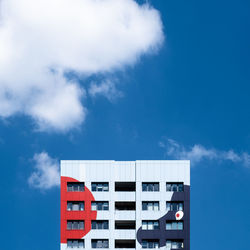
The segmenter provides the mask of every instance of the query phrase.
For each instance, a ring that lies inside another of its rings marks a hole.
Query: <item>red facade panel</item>
[[[67,239],[80,239],[84,237],[91,229],[91,220],[96,220],[97,215],[97,211],[91,211],[91,201],[95,201],[94,197],[89,189],[85,186],[84,191],[80,192],[67,192],[67,182],[79,182],[78,180],[68,177],[61,177],[61,243],[67,243]],[[84,230],[67,230],[67,220],[84,220],[85,222]],[[84,211],[67,211],[67,201],[84,201],[85,205],[84,206]]]

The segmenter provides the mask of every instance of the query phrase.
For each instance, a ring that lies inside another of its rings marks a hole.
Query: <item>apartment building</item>
[[[142,249],[146,248],[181,249],[190,250],[190,162],[186,160],[147,160],[127,161],[63,160],[61,164],[61,250],[72,249],[92,249],[97,248],[120,249]]]

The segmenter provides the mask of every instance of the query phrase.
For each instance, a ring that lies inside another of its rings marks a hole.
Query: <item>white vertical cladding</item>
[[[114,221],[114,183],[114,161],[90,161],[86,167],[86,172],[87,180],[89,184],[89,188],[91,188],[91,182],[109,182],[109,192],[92,192],[93,195],[96,201],[109,201],[109,211],[97,211],[97,220],[109,220],[109,230],[91,230],[85,237],[85,249],[91,249],[91,239],[109,239],[109,248],[114,250],[114,225],[113,227]]]
[[[136,211],[115,211],[115,220],[135,220],[136,218]]]
[[[117,162],[114,162],[113,176],[114,176],[115,181],[120,182],[118,181],[130,182],[134,182],[135,180],[135,162],[131,161],[121,161]]]
[[[76,179],[80,181],[85,181],[86,177],[86,163],[85,163],[81,161],[61,161],[61,176],[71,177],[72,178]]]
[[[115,230],[114,238],[117,239],[135,239],[135,232],[136,234],[135,230]]]

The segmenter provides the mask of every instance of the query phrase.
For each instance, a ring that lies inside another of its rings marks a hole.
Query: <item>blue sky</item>
[[[250,216],[248,212],[250,203],[250,188],[249,184],[250,174],[250,116],[249,112],[250,102],[250,70],[250,35],[249,31],[250,19],[250,1],[177,1],[155,0],[150,2],[155,9],[159,10],[164,28],[164,42],[158,46],[158,53],[142,53],[135,63],[125,63],[121,69],[116,69],[104,74],[99,73],[89,76],[79,74],[75,72],[68,72],[68,78],[77,79],[79,85],[87,89],[94,82],[111,81],[113,85],[108,87],[108,94],[104,91],[83,99],[84,107],[87,111],[83,122],[75,121],[75,116],[67,118],[62,122],[78,123],[63,132],[59,129],[37,129],[37,120],[27,111],[23,110],[8,116],[0,112],[2,119],[0,123],[0,158],[2,173],[2,179],[0,187],[2,191],[2,200],[0,209],[2,226],[1,235],[1,249],[16,250],[52,250],[59,249],[60,235],[60,190],[55,182],[48,190],[29,180],[39,162],[33,156],[45,151],[51,159],[49,165],[56,165],[59,159],[111,159],[118,160],[191,158],[191,250],[230,249],[245,249],[249,244],[248,240],[250,233]]]

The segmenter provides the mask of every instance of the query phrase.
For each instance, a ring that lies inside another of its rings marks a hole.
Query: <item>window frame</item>
[[[166,210],[169,211],[184,211],[184,201],[166,201]],[[175,205],[177,206],[177,209],[173,209]],[[168,204],[170,204],[170,209],[168,209]],[[180,209],[180,208],[180,203],[182,207],[182,209]]]
[[[85,211],[85,202],[83,201],[67,201],[67,211],[72,212],[79,211],[77,212],[81,211],[79,212],[84,211]],[[79,205],[79,210],[73,210],[73,205],[77,205],[75,204]],[[71,209],[69,209],[69,204],[73,204],[71,206]],[[83,209],[81,209],[81,205],[83,205]]]
[[[160,211],[160,202],[158,201],[142,201],[142,211]],[[152,204],[151,208],[153,209],[148,209],[150,203],[152,203]],[[144,209],[145,204],[147,204],[147,209]],[[157,207],[158,209],[154,209]],[[157,206],[156,205],[157,203]]]
[[[184,192],[184,182],[166,182],[166,192]],[[170,185],[170,189],[169,187]]]
[[[95,248],[93,249],[98,248],[109,248],[109,239],[91,239],[91,248]],[[104,241],[105,242],[107,243],[107,247],[101,247],[97,247],[97,245],[98,241],[102,241],[102,246],[104,245]],[[96,244],[96,247],[93,247],[93,244]]]
[[[158,230],[160,229],[160,225],[159,220],[142,220],[142,230],[147,230],[145,231],[152,230]],[[153,229],[149,228],[149,224],[150,222],[150,227],[152,223],[152,228]],[[155,227],[156,222],[158,225]],[[146,228],[144,228],[145,226],[146,224]]]
[[[67,230],[69,231],[78,230],[76,231],[85,230],[85,221],[83,220],[67,220]],[[77,225],[78,228],[73,228]],[[69,226],[69,225],[71,225],[70,229]]]
[[[142,182],[142,192],[159,192],[160,190],[160,183],[158,182]],[[159,188],[156,188],[157,187]]]
[[[91,220],[91,230],[109,230],[109,220]],[[96,226],[94,228],[93,226],[95,222]]]
[[[85,190],[85,182],[73,182],[69,181],[71,182],[67,182],[67,192],[84,192]],[[76,188],[77,186],[77,190]]]
[[[167,250],[176,249],[184,249],[184,240],[180,239],[182,240],[177,239],[179,240],[175,239],[167,239],[166,241],[166,245],[165,245]],[[173,244],[176,244],[176,248],[173,247]],[[170,247],[168,247],[168,244],[170,244]],[[181,247],[178,246],[182,245],[181,246]]]
[[[85,248],[85,240],[83,239],[67,239],[67,248],[72,248],[72,249],[77,248],[80,249],[78,248],[83,249]],[[74,243],[76,240],[78,245],[77,245],[75,248]],[[83,247],[79,246],[80,243],[83,243]],[[72,244],[70,247],[69,242],[72,242]]]
[[[143,238],[142,243],[141,245],[143,249],[154,248],[159,248],[159,246],[160,240],[158,239],[144,239]]]
[[[92,201],[91,204],[91,211],[109,211],[109,201]],[[98,209],[98,205],[99,205],[101,204],[102,209]],[[96,209],[93,209],[94,204],[96,204]],[[106,207],[107,207],[107,209],[103,209]]]
[[[109,192],[109,182],[91,182],[91,191],[94,192]],[[100,189],[99,191],[98,189],[98,185]],[[95,188],[92,187],[96,186],[95,187]]]
[[[165,226],[165,230],[168,231],[175,230],[180,231],[184,230],[184,222],[182,219],[181,221],[167,220]],[[171,227],[169,228],[166,227],[169,225],[171,225]],[[176,227],[175,227],[172,225],[176,224]],[[180,229],[179,226],[181,225],[182,225]]]

